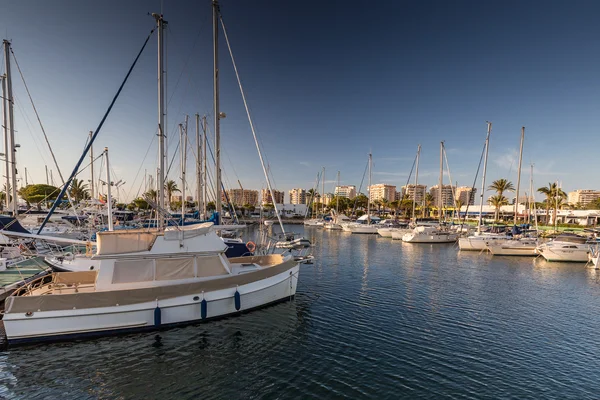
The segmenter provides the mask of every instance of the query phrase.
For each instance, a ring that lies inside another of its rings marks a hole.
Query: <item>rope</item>
[[[474,194],[475,187],[477,179],[481,166],[485,152],[485,143],[483,148],[478,167],[476,171],[476,174],[474,178],[473,184],[469,193],[469,195],[467,201],[467,205],[464,218],[460,226],[461,228],[461,232],[467,217],[469,208],[471,195]],[[482,198],[483,200],[483,195]]]
[[[125,77],[113,99],[95,131],[71,174],[66,184],[63,188],[58,198],[61,199],[64,195],[68,186],[76,174],[78,169],[97,136],[114,105],[128,79],[132,72],[155,29],[153,28],[147,37],[142,47],[136,57],[133,63],[129,69]],[[52,206],[51,209],[45,218],[38,231],[38,235],[41,232],[58,205],[58,201],[55,201]]]

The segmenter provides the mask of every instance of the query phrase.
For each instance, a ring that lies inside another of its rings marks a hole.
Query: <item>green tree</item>
[[[144,193],[143,197],[155,202],[157,201],[157,199],[158,195],[156,190],[152,189],[151,189]]]
[[[546,197],[545,201],[546,215],[546,219],[545,221],[546,225],[550,225],[549,212],[550,208],[553,208],[554,212],[553,214],[555,219],[557,216],[557,211],[562,202],[567,196],[565,192],[560,188],[558,187],[557,183],[549,183],[548,186],[539,188],[536,190],[540,193],[544,194]]]
[[[207,211],[214,211],[216,210],[216,206],[214,201],[210,201],[212,202],[208,202],[206,207],[207,209]]]
[[[179,188],[178,188],[176,183],[174,180],[170,180],[165,183],[165,189],[169,204],[170,204],[173,193],[180,192]]]
[[[81,201],[81,200],[85,200],[90,198],[89,192],[87,188],[87,184],[85,184],[83,180],[81,180],[74,178],[71,183],[69,193],[74,202],[77,203]]]
[[[139,210],[146,210],[150,209],[150,206],[146,199],[141,197],[137,197],[139,198],[134,199],[132,203],[136,209],[137,208]]]
[[[390,207],[394,212],[394,219],[397,219],[397,213],[400,206],[401,201],[397,200],[395,200],[389,203]]]
[[[38,210],[41,209],[41,203],[45,201],[52,201],[56,200],[61,191],[58,188],[50,185],[42,184],[32,184],[24,187],[19,190],[19,194],[30,207],[33,203],[37,206]]]
[[[455,204],[456,214],[460,220],[460,211],[463,205],[463,202],[459,199],[455,201]]]
[[[499,214],[501,206],[506,205],[508,204],[508,200],[505,196],[497,195],[493,195],[495,196],[491,196],[488,200],[489,204],[495,207],[495,220],[497,221],[499,218]]]
[[[515,190],[514,185],[509,181],[506,179],[502,178],[492,182],[492,183],[488,188],[488,190],[492,190],[496,192],[498,196],[503,197],[504,193],[504,192],[513,191]]]
[[[424,199],[423,217],[428,217],[430,214],[430,210],[433,205],[434,201],[434,196],[430,193],[426,193]]]

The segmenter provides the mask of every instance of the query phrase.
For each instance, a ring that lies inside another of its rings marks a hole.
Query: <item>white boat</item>
[[[409,228],[392,228],[391,231],[391,236],[393,240],[402,240],[403,236],[406,234],[411,233],[413,230]]]
[[[537,247],[536,251],[548,261],[581,262],[589,262],[590,245],[587,241],[587,238],[573,234],[563,233],[558,236],[554,239],[548,242],[544,243]]]
[[[375,224],[355,224],[350,227],[350,229],[351,233],[356,234],[377,234],[378,232],[378,226]]]
[[[511,239],[506,233],[499,233],[482,232],[466,237],[462,237],[458,239],[458,243],[460,251],[478,251],[487,250],[489,245],[496,244],[501,244]]]
[[[211,222],[189,227],[168,227],[165,231],[131,230],[98,233],[97,251],[92,258],[74,258],[70,262],[86,262],[89,270],[82,272],[53,273],[51,277],[33,282],[7,298],[3,322],[9,344],[38,341],[53,340],[157,329],[172,325],[200,321],[249,310],[289,298],[295,294],[300,265],[292,256],[272,255],[227,259],[224,254],[227,245],[210,229]]]
[[[323,226],[324,229],[329,230],[341,230],[343,229],[341,225],[337,223],[331,221],[326,223]]]
[[[536,250],[538,243],[537,239],[533,238],[521,238],[521,239],[498,241],[493,241],[486,246],[492,255],[511,256],[537,256]]]
[[[430,226],[417,226],[412,232],[404,234],[402,237],[402,242],[415,243],[454,243],[458,238],[459,234],[446,229]]]

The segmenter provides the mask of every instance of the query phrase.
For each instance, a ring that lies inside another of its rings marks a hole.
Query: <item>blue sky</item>
[[[600,46],[599,3],[588,1],[565,2],[385,1],[373,3],[347,1],[291,2],[265,1],[221,1],[221,8],[249,103],[278,190],[312,186],[319,169],[325,165],[328,192],[339,169],[343,184],[359,184],[369,151],[374,154],[373,183],[405,184],[418,144],[422,145],[420,182],[436,185],[439,168],[439,142],[445,140],[453,181],[471,186],[486,133],[486,120],[493,121],[488,181],[503,177],[516,181],[520,126],[526,126],[523,187],[528,188],[529,164],[535,163],[535,187],[559,180],[566,191],[582,188],[600,189],[600,179],[596,169],[599,140]],[[3,36],[10,40],[64,174],[70,173],[86,141],[88,131],[96,127],[154,22],[147,14],[161,9],[161,1],[93,2],[33,1],[5,3],[0,19]],[[186,114],[207,114],[212,121],[212,44],[210,1],[164,2],[163,11],[168,24],[168,80],[170,152],[178,138],[174,132]],[[144,170],[155,171],[157,111],[156,76],[156,39],[154,35],[96,141],[96,150],[108,145],[116,177],[127,182],[120,197],[134,197],[139,190]],[[221,36],[221,108],[228,116],[222,123],[223,163],[226,185],[260,189],[265,182],[226,48]],[[45,182],[44,164],[55,170],[19,76],[13,65],[19,170],[26,166],[31,182]],[[177,180],[181,174],[177,165],[169,176]],[[194,169],[190,156],[188,173]]]

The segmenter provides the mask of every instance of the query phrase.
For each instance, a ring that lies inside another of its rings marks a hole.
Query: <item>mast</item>
[[[45,165],[46,179],[46,184],[49,185],[49,177],[47,165]]]
[[[207,214],[207,204],[208,200],[207,193],[207,138],[206,134],[207,130],[207,123],[206,116],[203,116],[202,120],[203,130],[203,141],[202,150],[203,154],[202,158],[203,160],[203,175],[202,179],[203,185],[202,191],[203,201],[203,212],[205,219]]]
[[[152,14],[157,21],[158,53],[158,124],[159,146],[159,164],[157,190],[159,214],[165,209],[165,171],[166,165],[165,156],[165,139],[166,135],[165,118],[165,96],[164,65],[163,57],[164,55],[164,27],[167,23],[163,18],[162,14]],[[164,225],[163,218],[158,217],[158,227],[163,229]]]
[[[324,205],[325,197],[325,167],[323,167],[322,174],[322,186],[321,205],[322,215],[326,214],[325,213],[325,203]]]
[[[187,140],[182,124],[179,124],[180,136],[181,165],[181,169],[182,175],[181,179],[182,181],[182,187],[181,191],[182,195],[182,203],[181,210],[182,214],[181,221],[182,226],[185,218],[185,187],[186,181],[185,177],[186,171],[186,156]]]
[[[439,196],[438,203],[438,211],[439,223],[441,227],[442,221],[442,213],[443,201],[442,197],[443,189],[442,191],[443,181],[443,148],[444,144],[443,140],[440,144],[440,170],[439,181],[438,198]]]
[[[481,232],[483,206],[485,187],[485,182],[487,166],[487,162],[489,147],[489,140],[491,132],[492,123],[488,121],[487,124],[487,134],[485,144],[484,166],[483,171],[482,183],[482,187],[480,197],[480,201],[479,220],[477,232]]]
[[[518,212],[519,198],[519,194],[521,177],[522,159],[523,148],[525,127],[522,127],[520,143],[519,163],[518,166],[518,178],[517,182],[516,195],[514,215],[514,224],[516,227],[517,223]]]
[[[371,176],[372,174],[371,169],[372,155],[373,154],[369,153],[368,172],[369,172],[368,189],[368,194],[367,215],[367,224],[371,224],[370,215],[370,210],[371,190]]]
[[[419,159],[420,157],[421,145],[419,143],[418,147],[416,159],[416,163],[415,180],[413,192],[412,216],[413,222],[417,223],[416,222],[415,212],[416,206],[416,194],[418,182]],[[407,188],[408,190],[408,185]]]
[[[336,220],[339,213],[339,192],[337,196],[336,194]],[[340,180],[340,171],[338,171],[337,174],[337,185],[339,188]]]
[[[195,114],[196,138],[197,152],[196,175],[197,186],[196,195],[197,200],[198,204],[198,212],[199,214],[202,207],[202,165],[201,148],[200,135],[199,118],[199,114]]]
[[[221,218],[222,205],[221,202],[221,178],[220,155],[220,120],[219,95],[219,80],[218,57],[218,22],[219,6],[217,0],[213,0],[212,3],[213,25],[213,59],[214,63],[213,74],[213,95],[214,117],[215,139],[215,155],[216,193],[215,197],[216,211]]]
[[[24,167],[24,172],[25,186],[29,185],[28,184],[27,175],[27,167]]]
[[[93,144],[90,148],[90,174],[91,172],[90,195],[93,200],[95,198],[94,187],[94,161]],[[89,131],[89,139],[91,142],[93,134],[93,131]]]
[[[4,75],[2,76],[3,108],[3,130],[4,134],[5,164],[6,177],[5,190],[5,202],[6,210],[8,211],[10,207],[10,197],[9,193],[10,181],[10,168],[9,159],[8,124],[8,101],[6,76]]]
[[[104,151],[105,151],[106,162],[107,184],[107,201],[108,223],[108,230],[113,232],[114,228],[113,226],[112,209],[112,203],[111,186],[110,171],[108,151],[108,147],[105,147]]]
[[[13,109],[14,103],[12,91],[12,85],[10,63],[10,43],[8,40],[4,40],[5,60],[5,70],[6,92],[8,107],[8,124],[10,143],[10,147],[8,148],[5,156],[10,159],[11,169],[12,209],[12,213],[15,218],[18,214],[16,179],[17,172],[16,165],[16,148],[14,132],[14,114]]]

